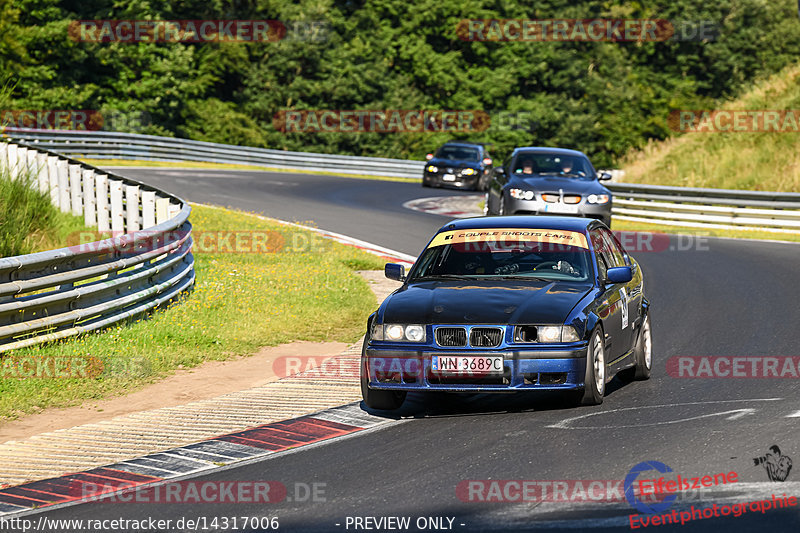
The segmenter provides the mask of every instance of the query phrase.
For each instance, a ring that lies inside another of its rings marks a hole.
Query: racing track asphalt
[[[85,504],[46,512],[53,518],[173,518],[197,516],[279,516],[282,530],[354,531],[345,527],[347,516],[409,516],[414,519],[430,516],[455,516],[454,531],[525,530],[541,526],[579,530],[629,529],[626,516],[634,512],[626,502],[596,506],[579,503],[470,503],[456,497],[456,486],[463,480],[620,480],[640,461],[659,460],[686,477],[736,471],[740,482],[757,482],[726,493],[737,502],[747,502],[756,493],[799,493],[796,468],[786,484],[767,484],[765,469],[753,465],[752,457],[763,455],[771,445],[779,444],[784,454],[800,462],[799,431],[800,393],[795,379],[676,379],[666,374],[665,360],[674,355],[799,356],[800,290],[797,273],[799,245],[712,239],[690,240],[671,238],[672,247],[689,248],[635,254],[645,272],[645,290],[651,302],[655,352],[652,379],[623,386],[613,381],[603,405],[573,409],[563,407],[558,396],[411,396],[401,421],[364,434],[203,476],[203,480],[278,480],[292,491],[293,483],[325,483],[325,502],[227,505]],[[317,222],[318,227],[415,255],[446,218],[402,209],[402,202],[418,197],[464,193],[422,188],[417,184],[270,172],[128,169],[119,172],[174,192],[190,201],[231,206],[282,219]],[[800,511],[793,510],[689,522],[681,531],[798,530]]]

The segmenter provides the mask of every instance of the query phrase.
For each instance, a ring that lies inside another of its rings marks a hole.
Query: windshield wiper
[[[548,282],[556,281],[551,278],[547,278],[538,276],[520,275],[496,275],[498,276],[492,276],[491,280],[492,279],[502,279],[525,280],[534,280]]]
[[[426,275],[414,278],[414,281],[428,280],[437,279],[445,279],[468,280],[475,280],[476,278],[472,276],[451,274],[440,274],[436,275]]]
[[[560,175],[567,177],[577,177],[583,179],[587,178],[584,174],[580,173],[575,173],[569,172],[571,173],[562,172]]]

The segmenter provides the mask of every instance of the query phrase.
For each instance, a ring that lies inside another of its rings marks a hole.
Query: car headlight
[[[462,170],[461,174],[465,176],[470,176],[478,173],[477,172],[475,169],[471,168],[466,168]]]
[[[425,330],[424,326],[418,325],[408,325],[405,329],[405,335],[406,339],[412,342],[424,342],[425,338]]]
[[[605,204],[610,200],[610,196],[606,194],[602,194],[598,195],[592,194],[587,197],[587,202],[591,204]]]
[[[561,325],[533,325],[529,326],[515,326],[514,342],[523,343],[533,343],[531,342],[546,343],[575,342],[580,340],[577,331],[573,326]]]
[[[438,172],[438,167],[434,165],[428,165],[426,168],[427,171],[433,173],[434,173]]]
[[[511,197],[517,199],[530,200],[534,199],[535,195],[533,191],[529,190],[525,190],[516,188],[512,188],[508,190],[511,196]]]
[[[380,325],[378,324],[373,326],[372,334],[371,336],[372,340],[379,340],[395,342],[425,342],[426,338],[426,331],[424,325],[414,324],[409,325],[399,324],[388,324]]]

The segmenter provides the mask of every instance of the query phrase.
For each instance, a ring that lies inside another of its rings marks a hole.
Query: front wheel
[[[381,410],[395,410],[402,406],[405,400],[407,393],[406,391],[384,390],[380,390],[370,389],[368,385],[369,379],[367,370],[366,345],[366,339],[362,348],[361,369],[361,391],[364,402],[369,408]]]
[[[602,331],[598,326],[592,333],[587,351],[585,379],[584,382],[584,393],[580,400],[580,405],[598,405],[602,403],[604,398],[606,371],[604,343]]]

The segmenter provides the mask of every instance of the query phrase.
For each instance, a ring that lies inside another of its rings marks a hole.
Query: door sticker
[[[627,328],[629,319],[628,314],[628,303],[627,296],[625,288],[621,288],[620,291],[621,313],[622,329]]]

